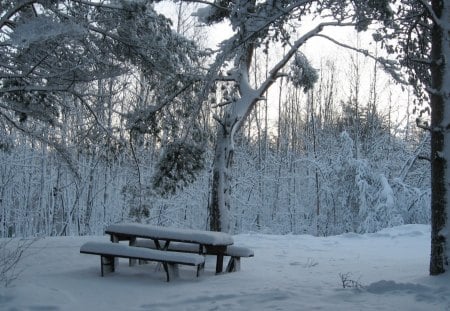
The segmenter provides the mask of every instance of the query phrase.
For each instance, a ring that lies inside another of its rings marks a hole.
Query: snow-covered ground
[[[79,254],[79,248],[85,241],[108,241],[107,237],[71,237],[42,239],[32,245],[21,262],[23,271],[10,287],[0,287],[0,310],[204,310],[414,310],[450,310],[450,279],[448,275],[437,277],[427,276],[430,244],[430,231],[428,226],[418,225],[406,225],[371,234],[360,235],[350,234],[324,238],[301,235],[284,235],[242,234],[234,237],[235,244],[245,245],[254,249],[256,257],[243,259],[241,272],[218,275],[214,275],[214,258],[207,258],[206,269],[200,277],[196,279],[194,268],[180,266],[180,278],[167,284],[163,271],[156,271],[154,264],[128,267],[126,260],[121,260],[118,271],[100,278],[100,260],[98,256]],[[358,286],[343,288],[342,279],[347,279],[349,284]]]

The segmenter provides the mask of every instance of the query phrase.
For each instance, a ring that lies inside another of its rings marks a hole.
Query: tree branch
[[[64,160],[68,165],[69,168],[72,172],[77,180],[81,180],[81,176],[76,168],[75,162],[71,154],[67,148],[61,144],[57,142],[51,140],[35,133],[23,127],[13,120],[7,115],[0,110],[0,115],[15,128],[21,132],[22,132],[54,148],[57,152]]]
[[[195,3],[204,4],[209,5],[216,8],[221,10],[225,10],[229,11],[229,9],[225,7],[223,7],[215,3],[204,0],[188,0],[184,2]]]
[[[416,126],[422,129],[430,132],[432,131],[431,127],[429,127],[427,123],[422,121],[422,120],[419,119],[421,118],[417,118],[416,121]]]
[[[426,10],[429,14],[431,19],[432,19],[435,24],[441,27],[442,25],[442,23],[439,17],[438,17],[429,3],[423,0],[417,0]]]
[[[283,68],[294,55],[301,46],[307,41],[313,37],[322,36],[320,33],[325,27],[336,26],[353,26],[356,24],[352,23],[329,22],[325,22],[319,24],[314,28],[294,42],[289,50],[285,56],[273,67],[268,76],[266,80],[259,88],[257,92],[262,96],[267,90],[276,80],[278,76],[279,71]]]
[[[123,6],[117,6],[104,4],[104,2],[103,1],[99,2],[86,1],[82,0],[70,0],[73,2],[89,6],[95,7],[112,9],[117,10],[124,10]]]
[[[406,85],[410,84],[402,78],[399,74],[400,69],[394,67],[395,63],[394,61],[389,60],[382,57],[377,57],[369,53],[369,51],[364,49],[360,49],[343,43],[336,40],[326,35],[322,34],[318,34],[315,36],[324,38],[337,45],[354,51],[363,54],[363,55],[372,59],[380,63],[386,71],[390,73],[392,77],[398,82]]]
[[[8,20],[12,17],[22,9],[27,6],[32,4],[37,1],[35,0],[24,0],[20,1],[8,12],[0,19],[0,29],[1,29],[6,25],[10,24],[12,22]]]
[[[328,22],[324,22],[317,25],[311,30],[296,40],[291,46],[289,50],[285,56],[270,70],[266,79],[260,86],[259,88],[253,91],[253,99],[246,108],[241,121],[246,119],[248,115],[252,110],[254,106],[260,99],[263,95],[277,79],[280,72],[303,44],[313,37],[317,36],[325,27],[336,26],[354,26],[354,23]]]
[[[21,91],[24,92],[34,92],[32,91],[41,92],[65,92],[69,90],[72,85],[70,85],[66,87],[61,87],[45,86],[33,85],[30,85],[26,86],[20,86],[14,87],[0,88],[0,94],[3,93],[8,93]]]

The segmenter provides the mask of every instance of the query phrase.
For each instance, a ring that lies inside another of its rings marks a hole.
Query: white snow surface
[[[196,279],[194,267],[180,266],[180,278],[165,283],[165,273],[152,264],[129,267],[126,259],[120,260],[118,269],[102,278],[100,274],[100,261],[98,256],[79,254],[80,246],[88,241],[108,241],[108,237],[72,237],[44,238],[34,243],[27,251],[18,268],[24,270],[9,288],[0,288],[0,310],[197,310],[420,310],[450,310],[450,278],[448,274],[436,277],[428,276],[430,241],[430,228],[424,225],[405,225],[370,234],[347,234],[329,237],[314,237],[306,235],[284,235],[242,234],[234,236],[235,244],[250,247],[255,251],[255,257],[242,259],[240,272],[215,275],[215,258],[211,256],[207,258],[204,272]],[[362,286],[358,288],[343,288],[340,274]]]

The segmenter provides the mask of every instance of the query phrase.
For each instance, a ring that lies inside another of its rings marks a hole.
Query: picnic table
[[[200,230],[185,229],[165,227],[144,224],[130,223],[112,224],[106,228],[105,233],[110,235],[111,242],[116,243],[120,241],[129,241],[129,246],[135,246],[137,239],[147,239],[152,241],[156,249],[164,251],[169,250],[171,243],[187,243],[196,245],[198,248],[198,254],[208,254],[217,256],[216,265],[216,273],[221,273],[223,270],[223,264],[224,256],[227,255],[227,247],[233,244],[233,239],[231,235],[221,232],[204,231]]]

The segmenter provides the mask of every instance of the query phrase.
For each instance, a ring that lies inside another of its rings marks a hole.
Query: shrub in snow
[[[355,158],[354,153],[354,142],[346,131],[341,134],[341,149],[339,157],[334,169],[338,179],[335,183],[338,205],[340,208],[339,214],[343,222],[342,226],[345,232],[349,231],[362,233],[367,232],[374,232],[386,227],[390,227],[404,224],[404,219],[397,203],[395,194],[388,180],[384,175],[379,173],[366,159],[359,158]]]
[[[13,239],[5,239],[0,241],[0,282],[6,287],[10,285],[12,281],[14,281],[22,271],[18,269],[18,264],[22,258],[23,254],[31,245],[36,240],[24,239],[19,240]]]
[[[339,273],[339,277],[343,288],[362,288],[364,287],[359,280],[354,280],[351,273]]]
[[[394,193],[387,179],[384,175],[380,174],[379,176],[378,183],[374,183],[374,188],[371,195],[373,199],[369,209],[367,208],[361,212],[361,217],[362,221],[358,230],[360,232],[375,232],[387,227],[392,227],[402,225],[404,224],[404,220],[399,210]]]

